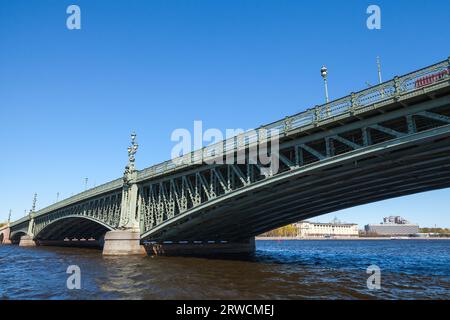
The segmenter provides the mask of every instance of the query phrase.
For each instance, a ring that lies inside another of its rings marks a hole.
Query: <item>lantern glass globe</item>
[[[327,77],[328,71],[326,67],[324,65],[321,69],[321,75],[323,78]]]

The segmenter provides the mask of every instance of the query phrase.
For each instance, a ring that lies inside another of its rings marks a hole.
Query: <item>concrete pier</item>
[[[32,247],[36,246],[36,243],[34,239],[33,241],[33,237],[28,235],[25,235],[21,237],[19,244],[19,246],[26,247]]]
[[[4,244],[5,245],[10,244],[12,243],[10,239],[10,229],[8,225],[1,228],[0,229],[0,244]]]
[[[210,243],[206,242],[198,243],[164,243],[144,244],[148,255],[184,256],[192,255],[194,256],[198,255],[199,256],[215,255],[230,254],[236,255],[243,254],[251,254],[255,252],[255,238],[248,239],[250,240],[239,242],[228,242],[224,243],[218,242]]]
[[[145,249],[140,243],[140,231],[136,230],[113,230],[115,231],[110,231],[105,234],[104,240],[103,255],[145,255],[146,253]]]

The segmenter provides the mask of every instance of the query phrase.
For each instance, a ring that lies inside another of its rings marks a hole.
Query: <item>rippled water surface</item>
[[[450,299],[450,240],[354,240],[348,241],[257,241],[257,253],[251,257],[241,257],[237,260],[223,258],[153,257],[103,257],[100,251],[93,249],[43,247],[23,248],[16,246],[0,246],[0,298],[5,299],[305,299]],[[68,276],[66,272],[68,265],[78,265],[81,270],[81,290],[68,290],[66,286]],[[367,290],[367,267],[374,264],[381,268],[381,290]]]

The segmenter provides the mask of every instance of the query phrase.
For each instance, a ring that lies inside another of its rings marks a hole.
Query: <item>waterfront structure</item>
[[[298,238],[354,238],[359,237],[358,225],[351,223],[341,223],[335,220],[335,221],[328,223],[324,223],[304,221],[299,222],[295,224],[298,229]]]
[[[403,236],[414,235],[419,233],[419,225],[410,223],[405,219],[399,216],[391,216],[383,218],[383,223],[379,224],[369,224],[365,226],[365,233],[372,235],[379,235],[384,236],[388,235],[393,236]]]
[[[383,223],[386,224],[409,224],[409,221],[400,216],[391,216],[387,217],[384,217],[383,219]]]
[[[123,177],[60,201],[11,223],[9,239],[16,244],[23,237],[36,245],[93,243],[82,239],[92,239],[104,248],[106,254],[131,254],[142,253],[141,243],[152,253],[226,252],[246,252],[254,250],[254,236],[287,224],[358,205],[420,192],[450,187],[450,58],[441,62],[319,106],[261,127],[257,130],[237,136],[140,171],[129,165]],[[250,150],[256,147],[262,148],[278,167],[274,170],[258,159],[252,158]],[[277,138],[277,149],[268,146],[267,137]],[[222,160],[231,156],[234,160],[240,155],[244,158],[231,164]]]

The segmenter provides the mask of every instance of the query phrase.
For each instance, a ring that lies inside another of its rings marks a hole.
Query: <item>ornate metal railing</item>
[[[409,95],[424,88],[442,81],[447,81],[450,77],[450,56],[448,59],[430,66],[380,84],[347,96],[313,108],[267,125],[262,126],[250,133],[245,133],[244,144],[237,145],[236,141],[242,136],[233,137],[192,152],[177,158],[170,160],[164,162],[142,170],[138,174],[138,180],[142,181],[180,169],[195,164],[200,164],[209,159],[212,151],[221,148],[226,152],[236,151],[240,148],[245,147],[255,142],[258,143],[258,130],[263,129],[269,131],[276,129],[281,136],[294,129],[308,128],[311,126],[317,126],[338,116],[351,115],[356,112],[375,104],[382,107],[383,103],[391,103],[391,99],[398,99],[405,95]]]
[[[10,225],[11,227],[16,226],[29,220],[29,217],[27,216],[25,216],[16,221],[12,222],[11,223]]]

